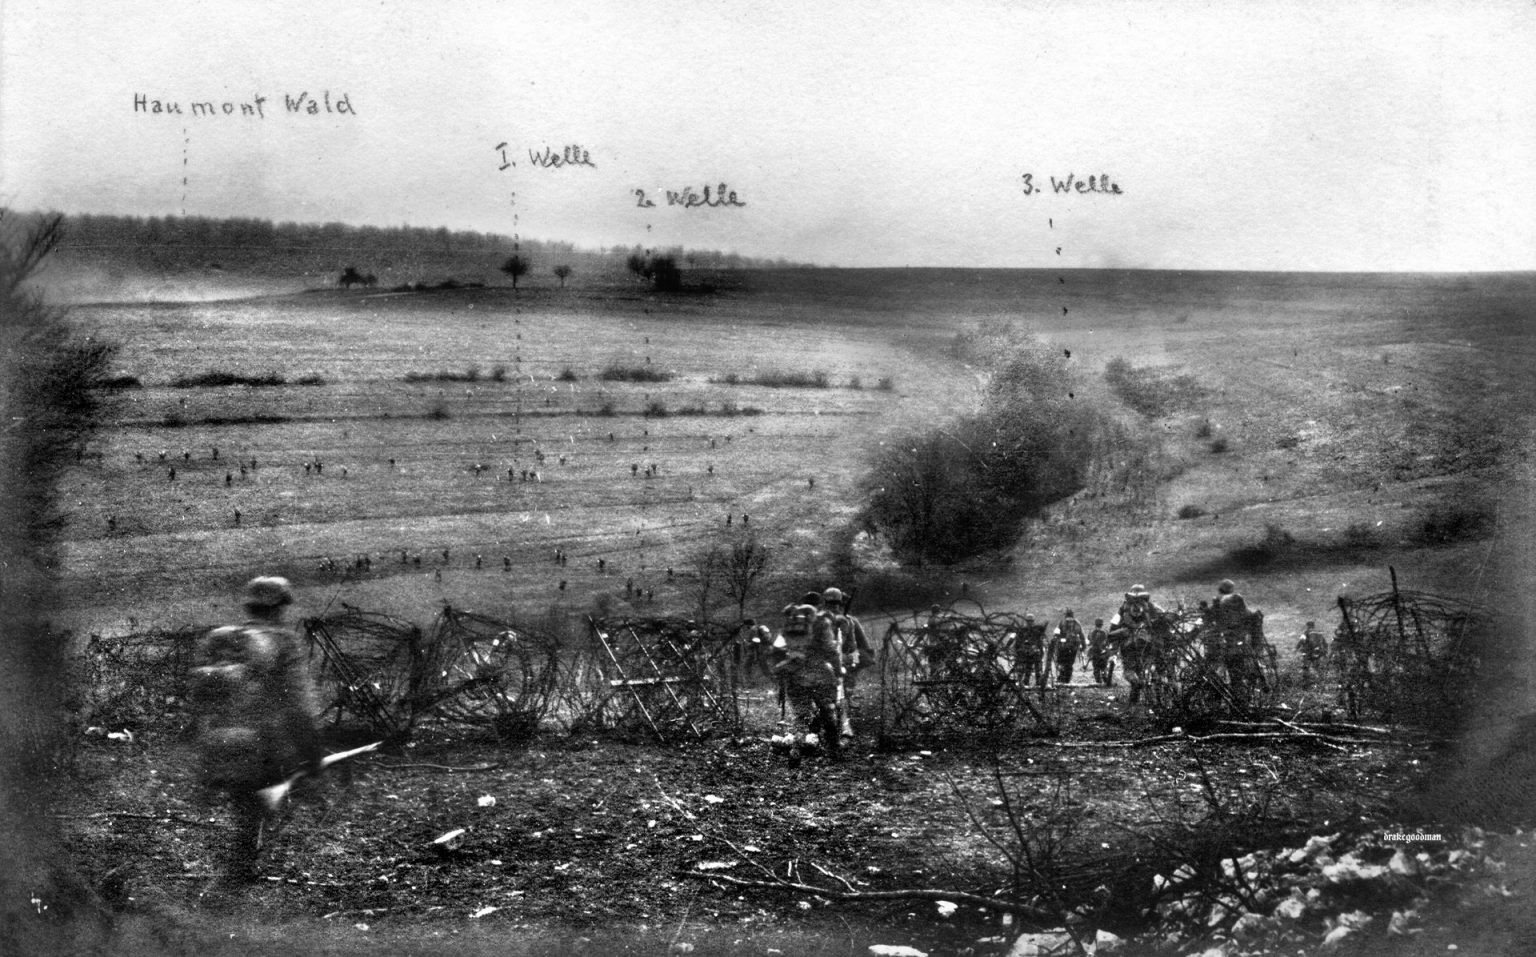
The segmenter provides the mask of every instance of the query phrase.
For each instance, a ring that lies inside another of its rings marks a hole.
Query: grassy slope
[[[1301,277],[1080,273],[1063,285],[1050,274],[909,270],[746,274],[720,295],[660,298],[625,284],[410,295],[325,293],[228,303],[91,307],[78,314],[125,343],[122,365],[150,388],[124,394],[119,421],[77,475],[69,561],[84,627],[197,623],[227,612],[229,591],[254,568],[278,568],[305,584],[313,607],[337,600],[423,619],[443,600],[492,611],[587,607],[602,594],[623,598],[626,577],[657,590],[659,611],[688,608],[687,584],[665,580],[702,544],[724,534],[723,515],[748,511],[761,534],[805,565],[827,555],[830,529],[853,515],[866,451],[884,437],[964,409],[979,374],[944,355],[954,331],[997,318],[1073,354],[1091,396],[1105,392],[1097,373],[1114,356],[1191,373],[1205,386],[1205,397],[1145,428],[1163,433],[1170,479],[1137,498],[1079,496],[1029,532],[1009,564],[956,570],[987,606],[1106,616],[1133,580],[1164,596],[1202,597],[1220,577],[1236,576],[1282,637],[1327,612],[1338,590],[1380,591],[1390,561],[1410,588],[1477,589],[1486,545],[1402,546],[1433,502],[1476,494],[1495,498],[1530,430],[1527,307],[1531,277]],[[725,372],[818,369],[864,381],[866,390],[779,390],[710,384]],[[172,377],[214,369],[324,376],[324,387],[163,389]],[[1231,550],[1260,540],[1270,524],[1299,541],[1284,562],[1250,570],[1229,561]],[[765,417],[640,417],[650,400],[716,409],[724,399],[767,409]],[[661,385],[600,384],[592,374],[610,362],[646,363],[678,374]],[[405,373],[469,367],[511,369],[508,383],[403,383]],[[226,491],[211,446],[263,464],[247,483]],[[287,417],[283,424],[162,427],[168,414],[191,420],[256,413]],[[509,467],[531,467],[535,439],[552,456],[539,486],[493,481]],[[324,555],[346,564],[368,553],[374,573],[342,585],[316,571]],[[195,452],[174,486],[157,464],[140,469],[132,455]],[[1381,547],[1342,549],[1344,528],[1369,526]],[[1216,455],[1195,432],[1207,420],[1231,449]],[[630,462],[660,464],[656,481],[630,479]],[[438,583],[429,557],[447,546],[456,552]],[[303,474],[302,462],[318,455],[329,467],[323,479]],[[399,549],[425,554],[423,567],[398,567]],[[546,561],[556,545],[573,555],[565,570]],[[587,415],[610,398],[623,414],[609,418]],[[886,374],[899,384],[894,394],[867,388]],[[583,376],[574,386],[553,381],[567,365]],[[1209,513],[1191,521],[1174,517],[1188,503]],[[440,402],[450,418],[425,417]]]

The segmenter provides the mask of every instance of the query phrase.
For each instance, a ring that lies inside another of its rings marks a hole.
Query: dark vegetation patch
[[[566,382],[574,382],[579,381],[579,377],[572,367],[566,365],[557,376],[557,381]]]
[[[1188,408],[1205,395],[1205,390],[1194,376],[1151,367],[1137,368],[1121,357],[1116,357],[1107,364],[1104,373],[1105,380],[1117,397],[1134,410],[1150,418],[1159,418]]]
[[[142,388],[142,382],[138,377],[126,374],[100,379],[99,386],[104,389],[121,390]]]
[[[287,385],[288,381],[284,376],[274,373],[258,376],[250,376],[224,371],[217,370],[190,376],[184,376],[174,379],[169,385],[174,388],[220,387],[227,386],[274,387]]]
[[[170,412],[162,419],[161,426],[168,428],[177,428],[193,426],[223,426],[260,424],[260,425],[285,423],[291,421],[290,417],[280,415],[260,413],[231,416],[212,416],[190,419],[177,412]]]
[[[673,373],[654,368],[648,365],[632,366],[613,364],[603,369],[599,376],[603,381],[645,383],[655,383],[671,381],[675,377]]]
[[[1201,517],[1207,514],[1205,510],[1199,506],[1192,504],[1187,504],[1179,508],[1177,514],[1177,518],[1182,519],[1193,519]]]
[[[777,388],[818,388],[823,389],[831,387],[831,379],[829,374],[823,370],[816,370],[809,372],[770,370],[746,377],[734,372],[708,379],[712,384],[731,385],[750,385]]]
[[[1485,538],[1493,534],[1497,520],[1496,512],[1493,506],[1485,501],[1470,501],[1443,503],[1432,508],[1420,519],[1412,537],[1415,544],[1432,547]]]
[[[478,366],[471,365],[462,372],[455,372],[444,370],[429,372],[409,372],[404,375],[403,380],[409,383],[436,382],[450,382],[473,383],[481,380],[481,372]],[[505,379],[505,367],[498,367],[502,374]]]

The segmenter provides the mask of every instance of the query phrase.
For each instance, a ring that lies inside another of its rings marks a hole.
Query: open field
[[[63,558],[77,631],[199,624],[229,613],[232,590],[254,569],[285,573],[303,586],[306,611],[337,601],[412,617],[446,602],[496,613],[588,608],[603,595],[625,598],[625,584],[656,593],[648,609],[691,612],[691,558],[701,546],[739,532],[742,513],[783,558],[778,573],[824,574],[834,533],[850,524],[870,450],[883,440],[969,409],[981,373],[947,354],[955,333],[998,321],[1072,355],[1087,395],[1106,391],[1097,373],[1114,357],[1192,374],[1205,391],[1166,418],[1137,425],[1163,437],[1162,474],[1131,496],[1089,492],[1055,508],[1006,563],[954,570],[987,607],[1083,607],[1106,611],[1132,580],[1181,595],[1205,595],[1215,578],[1258,572],[1244,587],[1286,632],[1324,611],[1338,589],[1376,589],[1388,560],[1416,587],[1470,587],[1480,545],[1416,548],[1412,532],[1436,503],[1482,500],[1495,510],[1503,480],[1526,467],[1531,422],[1529,276],[1441,277],[1074,274],[1066,285],[1046,273],[815,270],[752,274],[721,294],[665,299],[622,287],[389,294],[326,292],[230,302],[106,304],[77,308],[79,321],[124,345],[118,366],[145,386],[120,392],[110,422],[63,490],[71,514]],[[1297,540],[1280,562],[1222,570],[1229,552],[1262,540],[1271,524]],[[213,372],[323,379],[320,385],[171,388],[173,380]],[[831,389],[723,384],[724,378],[825,371]],[[603,381],[598,373],[613,365],[666,371],[670,382]],[[405,381],[472,369],[479,381]]]
[[[1077,273],[811,270],[744,274],[715,294],[664,298],[616,286],[410,294],[319,292],[227,301],[77,306],[79,323],[122,344],[117,371],[143,384],[117,393],[108,422],[63,485],[65,626],[80,635],[215,624],[235,617],[239,585],[257,571],[291,576],[305,616],[346,604],[426,624],[443,602],[501,617],[694,614],[697,551],[750,530],[775,550],[773,576],[746,611],[773,620],[788,597],[831,580],[883,597],[858,609],[872,632],[934,595],[995,610],[1108,617],[1131,582],[1146,583],[1162,603],[1206,597],[1228,576],[1262,609],[1288,679],[1296,632],[1312,617],[1331,631],[1334,595],[1385,591],[1389,564],[1408,587],[1490,602],[1521,575],[1497,550],[1517,538],[1535,420],[1530,366],[1536,278]],[[219,937],[228,953],[256,952],[299,935],[339,954],[386,945],[448,951],[665,953],[679,940],[713,952],[841,953],[871,943],[913,943],[934,953],[1003,954],[1023,925],[969,904],[944,921],[927,899],[827,908],[818,899],[701,879],[833,872],[872,892],[918,887],[1000,890],[1010,881],[997,772],[1041,815],[1071,809],[1073,866],[1102,866],[1150,887],[1136,841],[1175,825],[1265,805],[1263,840],[1303,844],[1310,833],[1386,826],[1434,754],[1424,741],[1128,744],[1152,731],[1122,692],[1079,685],[1054,694],[1070,720],[1063,737],[1003,750],[882,753],[861,738],[846,759],[791,767],[765,743],[779,715],[766,688],[749,689],[745,735],[675,750],[551,735],[523,749],[425,734],[406,752],[360,761],[355,782],[327,781],[324,802],[297,805],[261,883],[233,914],[198,904],[217,818],[196,803],[188,742],[151,728],[131,746],[91,739],[80,746],[71,796],[56,810],[91,879],[128,912]],[[1011,551],[951,569],[902,570],[853,539],[861,481],[878,446],[972,409],[988,348],[1026,337],[1071,354],[1074,394],[1159,439],[1142,472],[1120,487],[1094,486],[1052,508]],[[1115,357],[1195,379],[1165,416],[1148,420],[1118,402],[1100,373]],[[214,373],[283,378],[284,384],[177,387],[174,381]],[[1322,715],[1333,702],[1332,689],[1286,695],[1292,714]],[[758,376],[820,372],[828,388],[744,385]],[[1100,900],[1094,919],[1105,929],[1144,926]],[[461,826],[463,844],[433,851],[433,837]],[[853,699],[866,719],[871,688]]]

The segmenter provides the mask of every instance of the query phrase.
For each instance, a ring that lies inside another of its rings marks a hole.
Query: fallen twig
[[[405,769],[424,769],[439,770],[449,772],[480,772],[498,769],[503,765],[499,763],[487,763],[479,765],[465,766],[451,766],[427,763],[397,764],[384,763],[380,762],[376,766],[382,767],[394,770]]]

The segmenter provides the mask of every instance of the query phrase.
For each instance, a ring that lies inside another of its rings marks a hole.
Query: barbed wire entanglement
[[[1025,623],[1021,616],[1010,613],[963,613],[952,607],[938,615],[913,613],[910,620],[897,620],[888,627],[881,644],[877,731],[881,744],[886,746],[977,737],[997,743],[1020,733],[1054,733],[1059,723],[1052,716],[1056,704],[1026,690],[1014,657],[1013,636]]]
[[[1494,622],[1487,611],[1460,600],[1394,588],[1391,592],[1356,598],[1339,597],[1340,614],[1332,654],[1340,681],[1339,703],[1351,718],[1372,717],[1385,721],[1449,728],[1474,698],[1483,648]]]
[[[186,699],[189,673],[197,641],[207,629],[184,628],[110,637],[92,635],[76,661],[74,667],[79,719],[85,726],[97,725],[108,730],[142,728],[150,725],[181,726],[187,719]]]
[[[343,614],[307,620],[302,624],[310,643],[311,660],[320,659],[314,670],[326,709],[323,716],[339,723],[360,723],[385,740],[400,740],[408,736],[426,700],[426,689],[431,683],[431,664],[421,627],[407,621],[349,607]]]
[[[607,687],[597,708],[589,712],[601,727],[629,734],[648,735],[667,743],[737,732],[742,724],[737,692],[737,672],[733,662],[735,630],[725,625],[673,618],[604,618],[591,621],[591,634],[597,656],[594,671]]]

